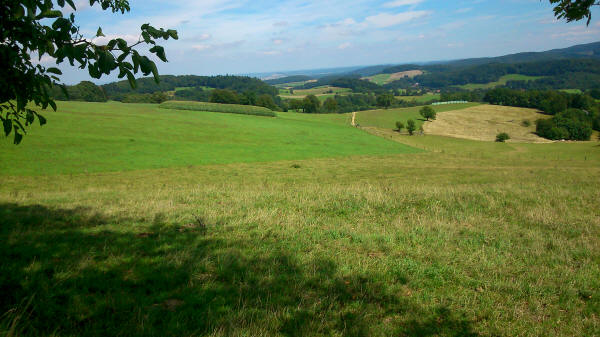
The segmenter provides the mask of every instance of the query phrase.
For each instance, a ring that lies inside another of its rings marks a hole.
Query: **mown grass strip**
[[[274,112],[267,108],[254,106],[231,104],[225,104],[201,102],[177,101],[170,101],[162,104],[158,107],[165,109],[182,110],[201,111],[214,112],[227,113],[251,115],[255,116],[274,117],[278,116]]]

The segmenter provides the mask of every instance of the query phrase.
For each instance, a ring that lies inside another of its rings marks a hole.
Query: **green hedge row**
[[[179,101],[171,101],[163,103],[158,107],[168,109],[182,110],[203,111],[212,112],[229,113],[251,115],[257,116],[274,117],[278,116],[274,112],[267,108],[247,105],[225,104],[201,102]]]

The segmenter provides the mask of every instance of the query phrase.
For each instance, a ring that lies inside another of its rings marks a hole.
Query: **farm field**
[[[33,129],[19,148],[2,142],[0,198],[0,289],[12,289],[0,298],[0,331],[13,331],[16,336],[196,335],[219,336],[595,336],[600,330],[600,218],[597,212],[600,189],[600,148],[598,142],[498,143],[432,135],[408,137],[391,130],[397,118],[419,118],[418,108],[358,112],[357,119],[372,135],[348,126],[349,114],[313,114],[279,113],[277,118],[160,109],[155,105],[60,103],[58,113],[47,113],[49,125]],[[481,107],[474,104],[435,107],[442,114]],[[262,162],[248,161],[248,156],[269,152]],[[205,158],[215,156],[225,160],[214,164]],[[112,149],[99,153],[98,142]]]
[[[0,174],[35,175],[151,169],[178,166],[301,159],[324,157],[369,154],[390,154],[416,151],[412,148],[369,135],[362,131],[329,123],[317,123],[307,120],[288,118],[289,114],[277,118],[195,111],[160,109],[158,105],[144,104],[59,102],[59,112],[46,112],[47,118],[52,122],[42,128],[33,127],[24,143],[17,147],[6,141],[0,144],[2,159],[0,166]]]
[[[442,112],[438,114],[436,120],[424,123],[424,129],[427,134],[430,134],[486,141],[494,141],[497,134],[504,132],[508,133],[511,138],[508,142],[524,142],[545,143],[552,142],[534,134],[536,129],[535,121],[542,118],[549,118],[550,116],[542,114],[533,109],[516,108],[512,107],[489,105],[480,105],[465,109]],[[522,125],[525,121],[526,125]]]
[[[419,114],[419,110],[423,107],[411,107],[409,108],[381,109],[375,110],[361,111],[356,113],[356,122],[363,127],[374,127],[388,129],[394,129],[397,121],[401,121],[405,124],[408,119],[413,119],[415,122],[418,129],[423,123],[423,117]],[[439,112],[463,109],[479,105],[479,103],[466,103],[462,104],[454,104],[435,106],[434,109]]]
[[[427,93],[427,94],[416,96],[396,96],[397,99],[401,99],[405,101],[414,101],[420,103],[425,103],[434,100],[439,100],[441,96],[440,94],[434,93]]]
[[[493,88],[497,86],[504,85],[509,81],[521,81],[534,80],[539,79],[544,77],[540,76],[531,76],[515,74],[510,74],[501,77],[498,81],[485,84],[468,84],[457,87],[467,90],[488,89]]]
[[[388,74],[379,74],[371,76],[365,77],[363,78],[379,85],[383,85],[405,77],[409,77],[411,78],[424,73],[420,70],[413,70],[411,71],[407,71]]]
[[[291,95],[289,89],[279,89],[280,97],[290,99],[302,99],[309,95],[314,95],[323,100],[325,99],[321,97],[332,97],[336,94],[343,94],[351,92],[352,89],[326,86],[309,89],[295,89]],[[328,92],[332,90],[332,93]]]

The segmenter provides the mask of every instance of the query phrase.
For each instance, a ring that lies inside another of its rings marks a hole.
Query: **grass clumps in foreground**
[[[247,105],[225,104],[202,102],[180,101],[169,101],[171,102],[166,102],[160,105],[160,108],[166,109],[199,111],[227,113],[251,115],[257,116],[274,117],[278,116],[273,111],[267,108]]]
[[[17,336],[496,336],[596,336],[600,323],[600,220],[597,213],[600,173],[600,156],[596,143],[501,144],[433,136],[408,138],[389,130],[390,137],[437,150],[415,155],[353,157],[174,168],[126,172],[32,177],[3,177],[0,192],[0,289],[4,289],[0,301],[0,331],[6,331],[14,321]],[[465,151],[489,154],[486,158]]]

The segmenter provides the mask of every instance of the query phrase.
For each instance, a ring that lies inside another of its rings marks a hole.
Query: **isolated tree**
[[[587,19],[587,25],[589,25],[591,21],[592,15],[591,11],[593,6],[600,6],[600,1],[594,0],[548,0],[551,4],[555,5],[554,10],[555,16],[559,19],[566,19],[567,22],[578,21],[583,19]]]
[[[337,112],[338,104],[336,100],[334,98],[330,97],[326,99],[323,104],[323,107],[326,112],[333,113]]]
[[[0,117],[6,137],[13,133],[15,145],[20,143],[27,128],[37,119],[41,126],[47,122],[42,115],[26,106],[31,102],[43,109],[50,107],[56,111],[56,105],[49,93],[53,85],[59,85],[61,72],[57,67],[44,67],[33,59],[49,58],[60,64],[67,60],[71,66],[87,69],[91,77],[97,79],[114,71],[119,70],[119,78],[127,77],[132,87],[136,87],[135,74],[153,75],[155,80],[159,81],[158,71],[155,63],[134,48],[143,43],[152,46],[148,51],[167,63],[164,47],[156,45],[156,39],[178,39],[177,30],[156,29],[148,24],[141,25],[141,34],[138,41],[130,45],[124,39],[116,38],[101,44],[94,42],[93,38],[105,37],[100,27],[97,31],[96,36],[84,37],[75,21],[74,13],[65,17],[62,11],[68,11],[67,5],[76,12],[74,0],[2,0],[0,4],[0,80]],[[128,0],[89,0],[90,6],[99,5],[102,9],[123,14],[131,9]]]
[[[396,125],[396,130],[399,132],[401,132],[403,128],[404,130],[404,125],[401,121],[397,121],[395,125]]]
[[[303,109],[305,113],[317,113],[319,110],[320,106],[320,102],[318,98],[314,95],[307,95],[303,100]]]
[[[428,122],[430,119],[435,120],[437,114],[435,110],[429,106],[425,106],[419,110],[420,113]]]
[[[406,127],[409,134],[410,135],[412,136],[413,135],[415,130],[416,130],[416,125],[414,120],[410,119],[407,121],[407,125]]]

